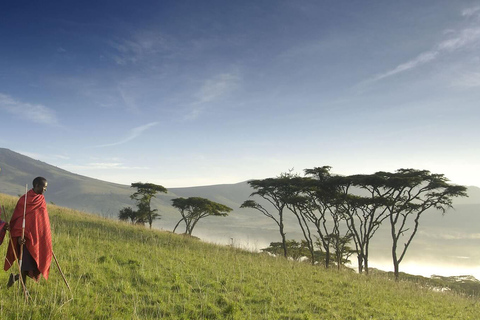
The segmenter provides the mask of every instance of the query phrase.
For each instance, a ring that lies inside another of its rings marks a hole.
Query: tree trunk
[[[185,234],[191,234],[190,227],[191,221],[189,220],[185,220],[186,226]]]
[[[175,226],[173,230],[173,233],[175,233],[176,229],[179,225],[181,222],[182,221],[184,220],[182,218]]]
[[[358,264],[358,271],[360,275],[363,271],[363,258],[362,254],[358,254],[357,256]]]
[[[284,232],[283,222],[282,224],[281,222],[280,227],[280,232],[282,239],[282,244],[284,253],[284,257],[287,258],[287,251],[286,240],[286,236]]]
[[[394,261],[394,268],[395,280],[398,281],[399,279],[399,265],[398,261]]]
[[[394,269],[395,280],[398,281],[399,279],[399,262],[397,256],[396,249],[397,251],[397,240],[395,239],[393,240],[392,249],[392,257],[393,261]]]
[[[327,268],[329,267],[330,261],[330,250],[329,246],[327,246],[326,251],[325,266]]]
[[[364,266],[365,272],[368,276],[369,272],[368,261],[369,252],[368,248],[369,246],[369,244],[367,241],[364,255]]]

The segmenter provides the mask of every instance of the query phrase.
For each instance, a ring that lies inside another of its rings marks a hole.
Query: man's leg
[[[12,272],[9,277],[8,283],[7,284],[7,288],[10,288],[15,282],[16,281],[19,279],[19,275],[14,275]]]
[[[22,279],[25,286],[26,284],[26,280],[28,272],[29,271],[22,271]]]

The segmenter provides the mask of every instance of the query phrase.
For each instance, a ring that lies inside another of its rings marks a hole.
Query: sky
[[[160,184],[168,188],[233,183],[276,176],[290,170],[300,173],[307,168],[329,165],[333,173],[346,175],[407,168],[424,169],[443,174],[456,184],[480,187],[480,1],[311,1],[307,0],[179,1],[9,1],[0,3],[0,146],[26,155],[78,174],[127,185],[139,181]]]

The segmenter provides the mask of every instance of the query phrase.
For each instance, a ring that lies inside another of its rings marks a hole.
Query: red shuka
[[[0,208],[0,246],[3,243],[6,232],[5,227],[6,222],[5,222],[1,220],[1,216],[2,212]]]
[[[44,196],[41,194],[36,194],[33,189],[27,192],[27,201],[25,219],[25,231],[26,247],[37,264],[39,272],[48,280],[50,265],[52,258],[52,247],[50,223]],[[18,240],[22,235],[22,228],[25,200],[25,194],[18,201],[14,212],[10,221],[10,225],[11,241],[14,241],[15,247],[17,247]],[[11,244],[9,244],[7,254],[5,261],[4,270],[7,271],[13,263],[15,259]],[[17,249],[17,257],[19,258],[20,253]],[[34,280],[38,280],[40,275]]]

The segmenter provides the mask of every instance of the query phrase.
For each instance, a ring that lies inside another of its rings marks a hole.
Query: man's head
[[[42,194],[47,190],[47,186],[48,184],[46,179],[42,177],[38,177],[33,180],[33,191],[38,194]]]

